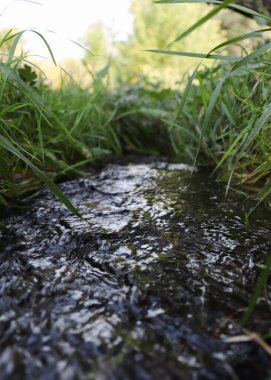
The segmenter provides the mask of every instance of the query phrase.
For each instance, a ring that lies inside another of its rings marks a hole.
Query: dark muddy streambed
[[[2,218],[0,233],[0,380],[13,379],[71,380],[92,379],[96,380],[133,379],[137,380],[206,379],[271,379],[271,357],[254,341],[230,343],[227,338],[244,334],[238,324],[252,294],[259,272],[258,264],[263,262],[271,250],[271,219],[267,210],[260,206],[247,222],[244,209],[251,207],[241,197],[232,192],[225,201],[225,187],[201,172],[190,175],[183,165],[161,163],[109,165],[98,174],[62,184],[62,189],[79,209],[85,220],[74,217],[47,191],[43,191],[26,211]],[[271,329],[269,304],[262,299],[257,306],[249,328],[263,335]]]

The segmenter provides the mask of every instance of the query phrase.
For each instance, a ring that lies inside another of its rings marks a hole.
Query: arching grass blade
[[[191,33],[205,23],[212,18],[223,9],[227,7],[228,7],[228,5],[236,1],[234,0],[226,0],[226,1],[222,3],[217,7],[213,9],[206,15],[199,20],[185,31],[174,40],[168,45],[171,45],[176,42],[182,39]]]
[[[57,185],[42,171],[35,165],[26,157],[13,145],[7,140],[4,136],[0,135],[0,146],[4,149],[8,151],[19,158],[21,160],[29,167],[30,167],[33,171],[48,187],[73,214],[81,218],[83,218],[82,217],[78,211],[63,193]]]
[[[247,323],[256,306],[257,302],[263,291],[267,283],[268,278],[271,267],[271,254],[269,254],[265,264],[265,268],[262,270],[253,294],[250,301],[248,306],[241,320],[241,324],[243,328]]]
[[[187,52],[183,52],[167,50],[160,50],[151,49],[147,50],[143,50],[151,53],[156,53],[163,54],[180,56],[187,57],[202,59],[220,60],[227,61],[236,61],[240,60],[240,57],[236,56],[216,55],[215,54],[211,55],[208,53],[199,53]]]
[[[233,8],[238,10],[250,16],[264,19],[270,22],[271,21],[271,17],[267,16],[269,15],[262,14],[242,5],[236,4],[233,3],[228,5],[229,8]],[[202,3],[218,5],[223,3],[223,1],[215,0],[157,0],[159,1],[155,1],[155,3],[160,4],[166,4],[173,3],[171,4],[182,3]]]

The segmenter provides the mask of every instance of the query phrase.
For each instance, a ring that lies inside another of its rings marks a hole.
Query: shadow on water
[[[192,176],[184,165],[172,165],[163,162],[120,166],[114,165],[106,167],[100,174],[63,184],[62,188],[83,215],[84,221],[75,218],[45,190],[25,214],[9,216],[1,221],[0,288],[0,364],[2,380],[11,379],[134,379],[139,380],[166,379],[271,379],[270,356],[254,342],[226,343],[226,338],[242,334],[239,323],[255,286],[259,272],[257,264],[263,262],[271,248],[270,236],[271,226],[270,214],[262,206],[256,210],[247,225],[242,198],[233,193],[225,200],[225,188],[200,171]],[[249,328],[264,334],[270,329],[270,308],[262,298],[258,303]]]

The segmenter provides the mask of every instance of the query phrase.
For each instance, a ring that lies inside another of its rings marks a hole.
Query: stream
[[[26,209],[3,215],[0,221],[0,380],[228,380],[271,380],[271,356],[257,343],[250,340],[231,342],[230,337],[244,336],[240,321],[255,287],[260,271],[258,265],[263,263],[271,251],[271,213],[262,204],[247,218],[247,212],[255,204],[232,190],[225,199],[225,186],[219,183],[204,170],[199,170],[191,176],[190,168],[182,164],[171,164],[165,161],[148,161],[128,164],[110,164],[100,171],[86,177],[63,183],[60,187],[82,214],[83,220],[74,216],[47,190],[42,190]],[[271,330],[270,286],[258,303],[248,328],[264,336]]]

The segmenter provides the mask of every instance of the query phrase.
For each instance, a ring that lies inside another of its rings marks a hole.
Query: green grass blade
[[[270,21],[271,21],[270,17],[264,14],[259,13],[247,7],[237,4],[229,4],[228,7],[236,9],[248,15],[253,17],[260,18]],[[161,1],[156,1],[154,2],[158,4],[181,3],[200,3],[213,4],[218,5],[223,3],[222,1],[216,0],[159,0]]]
[[[148,50],[143,50],[146,52],[163,54],[180,56],[187,57],[203,59],[221,60],[226,61],[236,61],[240,60],[240,57],[236,56],[216,55],[209,55],[209,53],[199,53],[187,52],[183,52],[167,50],[158,50],[150,49]]]
[[[5,64],[1,64],[1,66],[9,66],[12,61],[14,57],[17,46],[20,40],[24,33],[28,31],[36,34],[42,39],[48,50],[52,60],[56,66],[56,62],[52,51],[48,43],[41,33],[31,29],[28,29],[21,31],[11,36],[8,35],[6,33],[5,37],[7,41],[7,35],[8,37],[8,39],[13,38],[14,38],[14,40],[11,47],[9,51],[8,58]],[[5,74],[4,73],[2,80],[0,88],[0,100],[2,99],[3,93],[6,85],[6,81],[9,75]],[[3,73],[3,68],[2,71]]]
[[[190,77],[187,84],[182,96],[181,102],[180,104],[174,120],[172,124],[169,129],[169,131],[173,128],[177,120],[177,119],[181,113],[185,104],[191,87],[194,79],[199,68],[201,63],[199,63]]]
[[[24,162],[25,162],[26,165],[30,167],[33,171],[60,200],[73,214],[81,218],[83,218],[82,217],[78,211],[72,204],[55,183],[42,171],[37,167],[26,157],[13,145],[7,140],[4,136],[0,135],[0,146],[14,155]]]
[[[23,92],[28,99],[32,102],[35,107],[39,109],[39,111],[42,115],[43,118],[52,128],[53,126],[48,119],[45,114],[45,112],[52,117],[63,130],[68,138],[71,140],[73,140],[68,130],[65,126],[61,121],[52,111],[45,107],[42,99],[38,92],[28,84],[21,79],[18,75],[7,66],[0,62],[0,73],[3,73],[7,78],[8,76],[12,81],[18,85],[19,90]],[[1,95],[0,98],[1,100]]]
[[[206,115],[204,121],[201,133],[200,140],[197,151],[194,163],[194,168],[196,163],[203,135],[208,125],[214,108],[218,97],[221,91],[222,86],[225,81],[230,74],[239,69],[244,65],[248,64],[252,60],[253,60],[259,56],[267,50],[271,48],[271,42],[263,46],[247,56],[234,65],[230,72],[220,81],[213,93],[207,109]],[[257,123],[250,135],[247,141],[248,142],[247,147],[255,137],[270,116],[271,114],[271,106],[267,108],[267,109]],[[231,151],[246,131],[246,129],[238,135],[237,140],[234,145],[229,148]],[[222,158],[216,167],[214,171],[224,162],[229,153],[227,152]]]
[[[17,83],[21,91],[24,91],[35,105],[38,105],[42,107],[42,102],[40,97],[38,93],[30,86],[25,82],[12,70],[6,65],[0,62],[0,73],[2,73],[5,78],[9,78],[13,80],[16,84]],[[3,94],[1,92],[0,95],[0,100]]]
[[[247,323],[250,317],[254,310],[258,300],[262,293],[267,283],[268,278],[271,267],[271,255],[270,253],[265,263],[265,267],[261,272],[260,276],[248,306],[241,320],[241,326],[244,327]]]
[[[40,32],[39,34],[39,32],[32,29],[28,29],[30,30],[26,30],[23,32],[29,31],[38,35],[42,40],[46,46],[52,60],[55,65],[57,65],[56,61],[54,57],[54,55],[50,46],[46,40]]]
[[[1,192],[0,195],[0,205],[3,204],[1,205],[8,206],[8,204],[5,198],[3,198],[5,197],[1,195]]]
[[[242,150],[243,151],[245,151],[255,138],[270,117],[271,115],[271,104],[269,104],[264,112],[257,122],[255,126],[250,133],[247,138],[244,146]]]
[[[228,5],[236,1],[234,0],[226,0],[226,1],[220,4],[220,5],[213,9],[206,15],[199,20],[185,31],[181,34],[172,42],[168,45],[171,45],[176,42],[182,39],[188,35],[212,18],[223,9],[227,7],[228,7]]]
[[[225,199],[227,198],[228,192],[230,188],[230,183],[231,185],[232,178],[234,171],[234,169],[232,169],[229,176],[225,192]]]
[[[259,205],[265,199],[271,194],[271,179],[269,179],[269,180],[265,185],[262,190],[260,194],[260,198],[255,207],[253,207],[250,211],[248,215],[250,215]]]
[[[0,48],[10,39],[14,36],[12,34],[11,36],[12,30],[13,29],[11,29],[6,32],[6,33],[0,41]]]
[[[76,45],[82,49],[87,53],[93,56],[96,56],[96,54],[95,54],[85,46],[74,40],[67,37],[66,38],[67,40],[71,42],[71,43]],[[48,29],[46,29],[46,33],[47,32],[57,35],[58,33],[52,30]]]
[[[0,117],[2,117],[11,112],[17,111],[18,110],[22,108],[26,108],[33,105],[31,104],[33,103],[15,103],[5,108],[0,111]]]
[[[270,49],[271,47],[271,43],[267,43],[256,50],[242,59],[233,66],[231,71],[233,72],[234,71],[248,64],[248,63],[256,58],[257,58],[266,51]]]
[[[47,49],[54,64],[57,65],[51,48],[50,46],[42,34],[37,31],[33,29],[25,29],[13,35],[14,40],[9,52],[9,57],[8,62],[12,59],[15,53],[15,51],[19,41],[23,35],[23,34],[27,32],[31,32],[35,34],[41,38],[45,45]]]
[[[83,160],[72,165],[69,165],[57,173],[59,175],[63,175],[67,173],[68,172],[75,172],[81,175],[84,175],[85,173],[81,171],[76,170],[78,167],[83,166],[87,164],[88,164],[93,161],[93,158],[91,158],[89,159]]]
[[[3,41],[0,43],[2,44],[10,39],[14,39],[14,40],[9,51],[8,59],[6,63],[7,64],[9,64],[12,60],[15,54],[16,49],[18,44],[24,33],[29,32],[31,32],[37,34],[43,41],[47,48],[52,60],[56,66],[56,62],[52,51],[48,43],[41,33],[32,29],[27,29],[10,35],[10,34],[12,30],[5,35]]]
[[[243,66],[247,65],[248,63],[256,58],[257,58],[266,51],[270,49],[271,49],[271,42],[269,42],[269,43],[262,46],[258,49],[254,51],[255,52],[249,54],[238,62],[233,65],[232,70],[233,71],[237,70],[238,69]]]
[[[227,157],[231,156],[234,150],[234,149],[243,136],[248,132],[248,129],[246,128],[239,133],[234,141],[230,146],[221,159],[218,163],[215,168],[212,172],[212,176],[223,163],[226,159]]]
[[[261,37],[263,32],[264,33],[270,31],[271,31],[271,28],[265,28],[267,29],[263,29],[252,32],[238,36],[234,38],[228,40],[214,47],[209,53],[210,54],[215,51],[229,45],[237,43],[244,40],[257,37]]]
[[[44,162],[44,143],[43,139],[42,124],[42,113],[40,112],[36,112],[36,118],[38,134],[40,148],[41,152],[42,159]]]
[[[20,39],[23,34],[23,30],[22,32],[15,33],[12,37],[14,38],[14,40],[12,44],[10,49],[9,50],[8,58],[6,64],[8,65],[12,60],[14,56],[16,48]]]
[[[220,94],[224,83],[230,74],[229,72],[228,74],[221,79],[219,83],[216,87],[212,94],[212,96],[208,105],[208,106],[204,120],[202,129],[201,131],[199,143],[197,149],[193,166],[195,168],[199,152],[203,137],[205,131],[211,119],[212,113],[217,102],[217,100]]]

